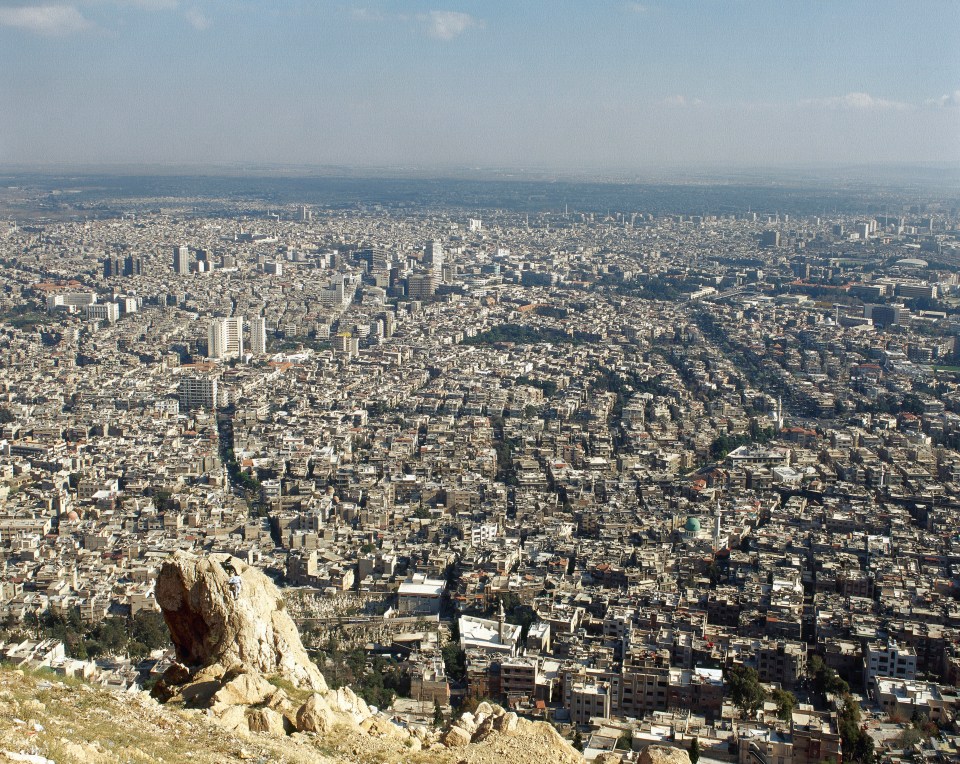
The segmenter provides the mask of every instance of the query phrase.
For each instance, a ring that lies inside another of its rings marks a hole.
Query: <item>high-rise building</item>
[[[208,357],[216,359],[227,359],[242,356],[243,352],[243,318],[239,316],[231,318],[213,319],[208,326]]]
[[[260,317],[251,318],[250,325],[250,349],[253,354],[259,356],[266,354],[266,323],[264,318]]]
[[[338,353],[351,357],[356,357],[359,353],[359,340],[351,335],[348,331],[336,336],[333,341],[334,350]]]
[[[408,279],[408,297],[413,300],[422,300],[433,296],[436,292],[438,284],[439,278],[436,272],[428,271],[411,273]]]
[[[190,272],[190,256],[189,247],[185,245],[173,246],[173,269],[176,274],[186,274]]]
[[[761,235],[760,244],[761,248],[778,248],[780,245],[780,235],[779,231],[771,230],[765,230]]]
[[[139,256],[135,256],[132,254],[126,257],[123,264],[123,275],[127,277],[142,275],[143,269],[143,258]]]
[[[435,240],[427,243],[424,256],[423,264],[439,272],[443,265],[443,251],[442,242]]]
[[[218,396],[218,383],[217,378],[211,375],[189,375],[182,377],[179,388],[179,401],[181,411],[188,411],[193,409],[202,408],[212,410],[216,407]]]
[[[109,255],[103,259],[103,273],[104,279],[121,275],[122,265],[119,257]]]

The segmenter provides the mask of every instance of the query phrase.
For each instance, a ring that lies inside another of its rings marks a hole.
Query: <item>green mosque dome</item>
[[[698,533],[701,529],[701,524],[698,518],[691,516],[686,520],[684,528],[685,531],[689,533]]]

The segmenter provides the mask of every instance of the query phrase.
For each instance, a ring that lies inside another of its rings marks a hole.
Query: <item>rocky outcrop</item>
[[[228,556],[201,558],[178,551],[163,563],[155,591],[177,652],[178,662],[170,666],[152,691],[155,698],[165,703],[197,709],[223,732],[250,740],[289,738],[291,743],[343,741],[349,743],[351,757],[370,746],[405,755],[420,750],[446,764],[454,759],[472,764],[544,764],[576,764],[583,759],[548,723],[526,721],[494,704],[481,702],[474,713],[465,713],[443,732],[427,726],[400,726],[370,707],[347,686],[329,691],[317,667],[310,661],[276,587],[260,571]],[[242,582],[238,592],[229,584],[231,575],[238,575]],[[672,762],[654,762],[650,764],[680,764]]]
[[[226,681],[212,696],[212,706],[255,705],[260,704],[270,698],[278,691],[266,678],[259,674],[245,671]]]
[[[611,752],[602,753],[593,759],[593,764],[621,764],[623,757],[619,754]]]
[[[650,745],[641,751],[637,764],[690,764],[690,758],[688,752],[684,749],[667,746],[655,745]]]
[[[456,726],[451,726],[449,730],[444,734],[441,740],[443,744],[449,748],[457,748],[469,745],[471,741],[471,734],[464,728]]]
[[[229,556],[201,558],[177,551],[163,563],[156,585],[156,599],[161,608],[180,662],[191,668],[219,664],[225,667],[239,665],[267,675],[280,675],[297,686],[323,691],[326,687],[323,677],[306,654],[295,625],[286,612],[281,594],[270,580],[259,570]],[[237,597],[228,581],[232,575],[230,566],[242,580]]]
[[[298,731],[324,734],[331,731],[337,722],[336,716],[324,698],[320,695],[315,693],[300,707],[296,714],[296,727]]]

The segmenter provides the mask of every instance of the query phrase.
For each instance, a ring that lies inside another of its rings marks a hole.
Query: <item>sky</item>
[[[960,163],[960,1],[956,0],[482,0],[471,2],[362,0],[0,0],[0,164],[268,164],[409,168],[505,168],[636,171],[652,168],[823,166],[850,164]]]

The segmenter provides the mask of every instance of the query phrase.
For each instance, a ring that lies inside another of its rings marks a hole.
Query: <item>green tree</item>
[[[162,614],[156,611],[146,610],[141,610],[133,617],[132,628],[132,639],[141,643],[146,647],[148,652],[157,649],[167,647],[170,643],[169,633]]]
[[[697,764],[700,757],[700,746],[699,742],[698,737],[694,737],[691,743],[689,754],[691,764]]]
[[[727,674],[727,691],[732,701],[744,717],[753,717],[761,707],[767,695],[760,682],[759,677],[755,669],[740,664],[731,668]]]
[[[777,688],[772,693],[772,700],[776,703],[777,709],[777,717],[784,721],[790,721],[793,712],[797,703],[797,699],[791,692]]]
[[[584,745],[582,735],[578,728],[575,733],[572,742],[572,747],[581,752],[584,750]]]
[[[443,658],[447,676],[456,681],[462,681],[466,675],[466,656],[464,651],[460,648],[459,644],[451,642],[442,648],[441,653]]]
[[[443,726],[444,722],[444,717],[441,705],[439,704],[438,700],[434,699],[434,703],[433,722],[434,727],[439,728]]]
[[[627,730],[620,735],[615,744],[615,749],[628,750],[632,750],[633,742],[633,737],[632,730]]]
[[[844,753],[844,761],[848,760],[863,764],[872,764],[875,760],[874,744],[872,738],[860,727],[861,715],[859,704],[848,692],[844,695],[838,716],[838,725]]]
[[[352,674],[354,681],[358,681],[363,678],[366,666],[366,651],[362,648],[355,648],[348,653],[346,657],[346,662]]]

